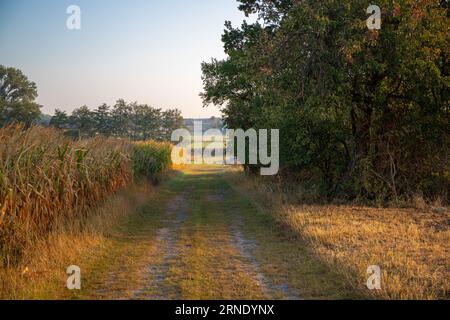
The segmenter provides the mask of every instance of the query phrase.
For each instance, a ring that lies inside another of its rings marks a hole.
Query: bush
[[[204,90],[201,95],[205,105],[212,104],[220,106],[227,128],[275,128],[280,130],[280,168],[291,177],[296,174],[300,177],[306,172],[316,173],[313,178],[320,177],[321,192],[326,199],[366,200],[382,203],[398,203],[417,193],[422,195],[429,201],[439,197],[446,203],[450,203],[450,125],[450,84],[448,2],[437,0],[424,1],[406,0],[377,2],[383,14],[382,30],[367,30],[364,13],[368,5],[368,1],[326,1],[306,0],[300,1],[241,0],[240,10],[258,17],[252,24],[244,23],[239,27],[234,27],[228,21],[222,38],[226,55],[224,60],[213,59],[202,64]]]
[[[171,144],[162,142],[146,141],[148,142],[138,142],[134,144],[133,165],[134,173],[136,177],[142,177],[153,178],[159,173],[168,168],[171,164]]]

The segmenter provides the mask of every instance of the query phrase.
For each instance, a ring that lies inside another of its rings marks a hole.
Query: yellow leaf
[[[27,267],[22,271],[22,275],[24,275],[28,273],[29,273],[29,268]]]

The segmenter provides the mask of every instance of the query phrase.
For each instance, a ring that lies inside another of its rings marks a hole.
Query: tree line
[[[36,84],[28,79],[20,70],[13,68],[0,65],[0,127],[15,121],[30,125],[38,119],[41,114],[40,110],[41,106],[35,102],[37,95],[37,89]]]
[[[104,104],[91,111],[86,105],[76,109],[69,115],[64,111],[56,109],[55,113],[50,122],[50,126],[65,130],[67,135],[78,137],[91,137],[98,134],[109,137],[113,137],[128,138],[134,140],[149,140],[170,141],[173,130],[183,127],[183,118],[180,111],[176,109],[163,110],[152,107],[146,104],[128,103],[121,98],[112,106]]]
[[[164,110],[144,104],[129,103],[120,98],[112,107],[104,104],[91,111],[86,105],[76,109],[69,115],[64,111],[56,109],[55,114],[50,121],[50,126],[66,131],[66,135],[76,138],[90,137],[100,135],[137,140],[152,140],[170,141],[172,131],[184,126],[180,110],[174,109]],[[20,70],[0,65],[0,127],[17,122],[29,127],[34,124],[38,124],[42,115],[39,104],[35,102],[37,95],[37,85],[28,79]]]
[[[368,2],[360,0],[321,1],[312,0],[239,0],[239,9],[247,15],[257,16],[255,23],[244,22],[239,28],[226,21],[222,40],[227,57],[223,60],[213,59],[202,64],[204,89],[202,96],[205,105],[211,104],[220,105],[227,126],[233,128],[280,128],[281,163],[286,178],[304,181],[327,198],[369,199],[383,202],[402,199],[418,193],[431,199],[440,197],[450,201],[450,63],[450,44],[449,1],[379,0],[375,2],[382,10],[381,30],[369,30],[366,23]]]

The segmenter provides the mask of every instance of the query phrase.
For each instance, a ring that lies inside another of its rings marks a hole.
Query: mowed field
[[[35,264],[23,276],[28,282],[17,294],[20,298],[87,299],[337,299],[386,298],[448,298],[448,252],[449,240],[448,222],[449,214],[445,212],[433,217],[438,225],[430,225],[433,215],[423,221],[418,214],[408,218],[395,212],[384,211],[377,213],[376,209],[343,207],[289,207],[280,206],[274,209],[276,194],[261,190],[234,168],[201,165],[180,167],[157,188],[142,188],[122,196],[120,209],[130,213],[121,217],[110,231],[102,235],[78,237],[71,254],[62,254],[54,266],[45,263],[47,273]],[[71,291],[66,288],[65,264],[81,266],[82,289]],[[367,290],[367,267],[374,264],[380,265],[383,271],[382,291]],[[43,255],[50,259],[55,249],[49,248]],[[109,203],[109,210],[113,212],[117,210],[117,203]]]

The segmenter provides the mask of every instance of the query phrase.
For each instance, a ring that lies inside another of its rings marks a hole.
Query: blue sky
[[[213,57],[224,58],[220,37],[223,32],[225,20],[231,20],[236,26],[246,18],[237,8],[239,4],[234,0],[84,0],[0,0],[0,64],[19,68],[33,81],[37,83],[39,95],[38,102],[44,106],[42,111],[51,115],[56,107],[71,112],[74,108],[87,105],[93,108],[104,102],[111,104],[119,98],[146,103],[163,108],[179,108],[185,117],[206,117],[219,114],[217,107],[202,108],[201,100],[198,95],[202,88],[200,63]],[[81,7],[81,30],[67,30],[66,21],[69,16],[66,12],[67,7],[73,4]]]

